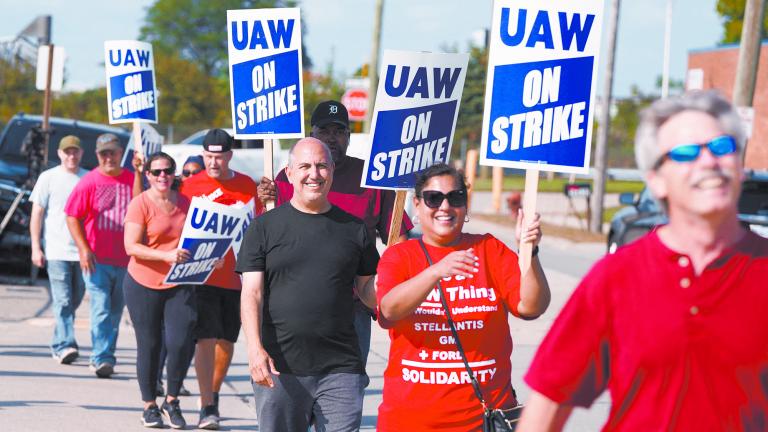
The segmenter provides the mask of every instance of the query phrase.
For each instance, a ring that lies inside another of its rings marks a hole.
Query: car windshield
[[[68,125],[52,125],[52,133],[50,137],[48,148],[49,167],[54,166],[60,163],[57,152],[58,144],[63,137],[70,134],[78,136],[81,140],[83,148],[87,149],[91,149],[95,148],[95,142],[97,138],[103,131],[97,131],[82,127],[74,128]],[[2,147],[0,147],[0,153],[5,157],[11,160],[26,161],[27,155],[22,150],[24,140],[31,127],[37,123],[26,121],[17,120],[15,126],[8,129],[7,135],[3,138]],[[91,151],[86,151],[83,156],[82,166],[87,169],[92,169],[98,164],[95,154]],[[127,140],[120,136],[122,144],[126,146]]]
[[[742,193],[740,197],[738,207],[741,214],[768,216],[768,181],[762,181],[746,180],[742,186]]]

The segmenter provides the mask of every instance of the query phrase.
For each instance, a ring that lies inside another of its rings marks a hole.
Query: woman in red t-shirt
[[[145,427],[162,427],[161,410],[172,428],[183,428],[186,424],[179,406],[178,394],[189,364],[193,341],[192,334],[197,318],[194,288],[190,285],[170,285],[164,282],[172,264],[186,262],[190,257],[190,251],[178,247],[180,238],[190,204],[190,200],[171,188],[175,179],[175,163],[172,157],[162,152],[149,156],[144,171],[150,187],[131,201],[126,212],[124,239],[126,252],[130,257],[123,288],[126,303],[135,331],[137,347],[137,376],[144,406],[142,421]],[[167,352],[167,371],[168,385],[166,398],[160,409],[156,403],[156,385],[160,371],[159,361],[161,346],[164,341]]]
[[[467,215],[467,190],[463,175],[447,164],[437,164],[427,169],[416,181],[414,205],[423,233],[422,239],[434,264],[430,266],[417,240],[410,240],[388,248],[378,264],[377,289],[380,324],[389,330],[391,341],[388,365],[384,374],[383,402],[380,406],[377,429],[381,431],[468,431],[481,429],[483,410],[476,396],[451,332],[436,285],[439,280],[467,358],[489,408],[512,408],[518,404],[510,383],[512,342],[507,321],[507,313],[526,319],[536,318],[546,310],[550,300],[548,284],[534,252],[531,269],[521,281],[517,255],[490,234],[481,235],[462,233]],[[538,215],[526,231],[523,240],[536,246],[541,238]],[[519,237],[522,221],[520,216],[517,231]]]

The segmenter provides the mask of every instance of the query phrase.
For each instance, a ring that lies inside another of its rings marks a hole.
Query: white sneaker
[[[53,353],[52,356],[59,364],[70,364],[74,362],[78,358],[79,354],[78,349],[71,347],[69,347],[64,349],[58,353]]]

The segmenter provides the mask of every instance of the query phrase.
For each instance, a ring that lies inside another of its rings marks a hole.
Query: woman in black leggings
[[[190,360],[189,356],[196,319],[196,308],[194,290],[190,285],[168,285],[163,282],[172,264],[186,262],[190,256],[189,251],[179,248],[179,242],[190,203],[188,199],[172,189],[175,172],[175,161],[166,153],[158,153],[148,157],[144,171],[150,188],[132,200],[127,211],[125,223],[125,247],[127,254],[131,257],[123,285],[125,299],[135,331],[137,346],[137,375],[143,403],[142,423],[146,427],[163,428],[163,415],[172,428],[183,428],[186,424],[179,406],[178,394],[185,372]],[[156,387],[159,371],[159,358],[162,341],[167,348],[167,395],[160,409],[156,403]]]

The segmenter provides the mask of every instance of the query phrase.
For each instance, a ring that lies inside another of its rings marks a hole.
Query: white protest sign
[[[227,10],[227,23],[229,70],[234,136],[239,139],[304,138],[303,114],[301,29],[299,8],[272,9]]]
[[[234,239],[242,236],[242,225],[247,222],[248,208],[244,206],[239,208],[216,203],[201,197],[194,197],[191,202],[178,247],[189,250],[192,259],[184,263],[173,265],[165,279],[164,284],[204,284],[214,269],[214,263],[226,255],[230,248]]]
[[[141,138],[142,142],[141,147],[146,157],[150,156],[161,151],[164,143],[164,137],[155,129],[150,125],[146,123],[141,123]],[[131,136],[124,152],[121,164],[123,168],[133,171],[134,169],[132,163],[135,148],[134,143],[135,134],[131,134]]]
[[[366,160],[361,186],[384,189],[408,189],[413,188],[417,174],[435,163],[448,161],[467,69],[468,54],[453,54],[397,51],[385,50],[382,57],[381,79],[378,86],[371,131],[371,150]]]
[[[480,163],[485,165],[587,174],[589,167],[593,115],[604,2],[600,0],[563,1],[559,0],[496,0],[494,4],[490,38],[490,48],[481,144]]]
[[[63,85],[64,65],[66,57],[65,48],[58,46],[54,46],[50,88],[51,91],[61,91]],[[46,82],[48,74],[48,62],[50,47],[49,45],[43,45],[38,48],[36,75],[36,89],[43,91],[46,89]]]
[[[109,124],[139,122],[157,122],[157,96],[154,72],[154,64],[152,47],[150,43],[128,40],[104,41],[108,104]]]

